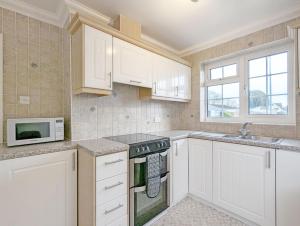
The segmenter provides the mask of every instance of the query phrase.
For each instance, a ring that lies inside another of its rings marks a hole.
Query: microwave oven
[[[61,118],[33,118],[11,119],[7,119],[7,146],[14,146],[30,144],[49,142],[55,141],[64,140],[64,118],[60,117]]]

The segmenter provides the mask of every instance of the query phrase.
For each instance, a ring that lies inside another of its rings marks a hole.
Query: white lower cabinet
[[[72,226],[77,225],[77,197],[77,173],[76,164],[77,150],[69,150],[60,152],[35,156],[0,161],[0,225],[11,226]]]
[[[78,165],[79,169],[78,178],[78,226],[128,226],[128,176],[127,172],[128,164],[127,160],[128,156],[128,152],[123,152],[97,157],[91,155],[80,147],[78,154]]]
[[[207,201],[212,201],[212,170],[213,158],[212,141],[196,139],[191,139],[190,137],[189,142],[189,193],[190,193]]]
[[[275,150],[251,146],[225,143],[219,142],[214,142],[213,147],[213,203],[222,207],[236,214],[260,225],[265,226],[275,226]]]
[[[188,193],[188,139],[183,139],[181,140],[173,141],[172,146],[172,159],[171,157],[172,165],[171,173],[172,187],[172,204],[175,204],[184,198]]]
[[[300,216],[299,212],[300,208],[300,153],[287,151],[283,150],[276,150],[276,181],[277,219],[277,226],[293,226],[300,225]]]

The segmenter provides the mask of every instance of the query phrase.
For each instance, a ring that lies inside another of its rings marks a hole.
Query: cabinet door
[[[154,96],[165,97],[174,97],[174,69],[173,62],[170,60],[166,58],[157,55],[156,54],[154,58],[153,81],[152,93]]]
[[[175,96],[173,97],[177,98],[182,99],[191,99],[191,68],[187,66],[180,64],[181,63],[177,63],[173,66],[175,67],[174,74],[174,86],[175,92],[174,90]]]
[[[243,217],[260,225],[267,226],[275,226],[275,150],[251,146],[214,142],[213,147],[213,199],[214,203],[230,211]]]
[[[84,55],[84,62],[85,78],[83,79],[84,87],[101,89],[112,90],[112,36],[91,27],[84,25],[84,44],[85,48]]]
[[[172,153],[172,185],[172,203],[174,204],[178,202],[184,198],[187,195],[188,191],[188,143],[187,139],[181,139],[183,140],[178,140],[173,142]]]
[[[300,224],[300,214],[299,216],[300,204],[300,153],[281,150],[277,150],[276,155],[276,196],[277,204],[276,202],[277,210],[277,226],[294,226]]]
[[[114,73],[113,80],[115,82],[132,85],[151,88],[152,86],[153,62],[153,54],[146,50],[136,46],[124,41],[117,38],[113,38],[114,51],[113,58],[114,63],[113,64]]]
[[[77,150],[54,153],[3,161],[0,162],[0,225],[7,225],[11,226],[15,225],[30,226],[72,226],[77,225],[76,215],[77,207],[77,185],[76,158]]]
[[[208,201],[212,201],[212,170],[213,166],[212,162],[213,156],[212,145],[212,141],[196,139],[189,139],[189,192],[194,195]]]

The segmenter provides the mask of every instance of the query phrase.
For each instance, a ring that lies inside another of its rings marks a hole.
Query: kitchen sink
[[[282,140],[279,138],[266,137],[250,135],[244,136],[233,134],[227,134],[229,135],[225,135],[222,137],[236,139],[247,140],[256,141],[266,143],[278,143]]]

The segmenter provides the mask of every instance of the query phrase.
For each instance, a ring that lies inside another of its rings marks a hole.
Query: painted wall
[[[191,61],[193,65],[192,72],[192,101],[188,105],[183,114],[183,118],[185,119],[185,129],[199,130],[212,131],[230,133],[236,133],[239,129],[241,125],[238,123],[222,123],[200,122],[200,78],[201,62],[204,62],[208,60],[228,55],[243,50],[247,49],[274,41],[284,39],[288,37],[287,26],[300,22],[300,18],[286,22],[251,34],[204,50],[185,57],[187,60]],[[296,112],[297,114],[296,119],[297,123],[293,126],[279,125],[281,126],[273,125],[267,125],[257,124],[251,126],[251,130],[254,134],[268,136],[281,137],[300,138],[300,99],[298,95],[296,95]]]
[[[68,46],[63,47],[67,40],[68,36],[64,35],[63,29],[57,27],[31,18],[12,11],[0,8],[0,30],[3,34],[4,40],[4,97],[4,140],[6,137],[6,121],[8,118],[31,117],[57,117],[66,115],[70,115],[68,108],[70,109],[69,96],[68,90],[64,89],[65,85],[69,78],[69,66],[67,57],[63,54],[69,54]],[[30,96],[30,104],[21,104],[19,101],[20,96]]]

